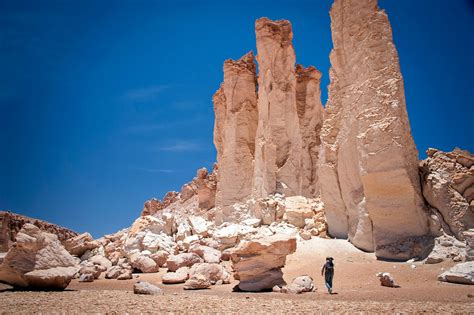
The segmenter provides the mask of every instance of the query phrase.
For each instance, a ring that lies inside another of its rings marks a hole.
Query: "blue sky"
[[[228,58],[236,59],[255,47],[254,21],[263,15],[273,19],[288,19],[293,23],[294,43],[298,63],[316,66],[322,73],[322,99],[326,101],[331,43],[329,12],[331,1],[80,1],[30,1],[0,1],[0,120],[2,128],[0,136],[0,208],[43,219],[80,231],[89,231],[97,237],[129,225],[139,215],[144,201],[152,197],[161,198],[168,190],[179,190],[182,184],[192,179],[199,166],[211,167],[216,158],[212,138],[214,117],[211,98],[221,82],[223,61]],[[474,99],[472,76],[474,72],[473,55],[474,6],[470,0],[442,1],[380,0],[378,4],[388,12],[400,57],[412,130],[421,158],[428,147],[450,150],[456,146],[474,151],[472,124]]]

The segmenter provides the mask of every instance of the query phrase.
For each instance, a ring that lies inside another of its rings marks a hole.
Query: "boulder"
[[[189,268],[187,267],[182,267],[174,272],[168,272],[162,276],[162,283],[165,284],[173,284],[184,283],[189,277]]]
[[[197,246],[192,246],[189,250],[189,252],[195,253],[205,260],[204,261],[204,262],[209,263],[219,263],[222,255],[221,251],[218,250],[207,246],[201,245],[195,245]]]
[[[300,294],[306,292],[312,292],[316,290],[313,280],[310,276],[304,275],[306,276],[302,276],[295,278],[291,284],[282,288],[281,288],[280,292],[283,293],[296,294]]]
[[[80,268],[79,270],[79,274],[81,275],[86,274],[92,274],[94,278],[94,279],[98,279],[103,271],[102,268],[89,262],[90,263],[88,263]]]
[[[79,269],[76,261],[62,245],[56,235],[44,232],[34,225],[27,223],[22,228],[16,237],[16,243],[9,250],[3,262],[0,266],[0,280],[9,284],[15,287],[62,290],[66,288]]]
[[[165,251],[161,250],[160,250],[155,253],[150,255],[149,257],[154,260],[156,264],[158,267],[162,267],[166,262],[169,256],[169,253]]]
[[[262,198],[257,199],[251,207],[251,214],[256,218],[260,220],[262,224],[266,225],[270,225],[274,222],[278,222],[282,220],[285,211],[285,207],[283,199],[278,195],[270,195],[270,196]]]
[[[238,285],[239,289],[243,291],[257,291],[270,290],[276,285],[280,286],[285,284],[281,268],[285,266],[286,256],[296,251],[296,240],[293,236],[282,234],[275,234],[275,235],[258,239],[254,239],[240,242],[239,244],[232,252],[231,258],[234,270],[234,278],[240,281]]]
[[[154,273],[159,271],[159,267],[153,259],[147,256],[141,255],[139,255],[132,258],[131,262],[131,266],[134,268],[139,270],[144,273]]]
[[[102,270],[104,271],[108,269],[108,268],[112,267],[112,263],[105,257],[101,255],[95,255],[92,257],[88,259],[90,260],[87,260],[95,265],[99,265],[106,269]]]
[[[288,223],[300,228],[304,228],[306,224],[304,219],[311,219],[315,213],[309,200],[302,196],[294,196],[292,197],[287,197],[285,203],[285,213],[284,217]]]
[[[88,233],[84,233],[66,240],[62,242],[63,245],[68,252],[72,255],[76,256],[81,257],[86,251],[94,249],[100,246],[99,242],[93,240],[92,236]]]
[[[380,272],[375,275],[379,278],[379,279],[382,286],[393,287],[397,287],[395,284],[393,277],[389,274],[391,273],[381,272]]]
[[[134,294],[154,295],[161,295],[163,294],[163,290],[156,286],[150,283],[146,282],[138,281],[139,282],[135,283],[133,288],[134,290]]]
[[[205,238],[208,234],[209,227],[213,224],[207,221],[203,218],[199,216],[191,216],[188,218],[193,234],[195,235],[199,235]]]
[[[203,275],[201,274],[195,274],[195,275],[189,278],[185,283],[183,289],[188,290],[192,290],[205,289],[210,287],[211,283],[209,279]]]
[[[132,271],[131,269],[124,269],[122,273],[117,277],[117,280],[128,280],[133,278]]]
[[[216,263],[200,263],[192,266],[189,272],[190,277],[195,276],[193,275],[199,274],[203,275],[213,284],[217,283],[218,281],[222,281],[222,283],[226,284],[230,283],[230,273],[222,266]]]
[[[78,281],[81,282],[92,282],[94,281],[94,277],[93,275],[89,273],[90,274],[81,274]]]
[[[184,267],[190,267],[195,264],[198,263],[202,263],[203,259],[196,254],[194,253],[180,253],[182,254],[174,255],[170,256],[166,262],[168,270],[169,271],[173,272],[178,270],[179,268]]]
[[[438,276],[438,280],[441,281],[454,283],[474,285],[474,262],[472,261],[466,262],[457,264],[453,267],[447,271],[443,273]]]
[[[460,240],[464,240],[464,232],[470,229],[474,228],[474,207],[472,202],[474,199],[474,170],[471,165],[474,165],[474,155],[467,151],[455,149],[451,152],[445,152],[434,149],[429,149],[427,158],[420,162],[420,166],[423,190],[423,195],[428,203],[434,210],[442,224],[444,232],[453,235]]]

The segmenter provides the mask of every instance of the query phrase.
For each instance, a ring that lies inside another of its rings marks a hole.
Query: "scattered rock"
[[[378,272],[376,276],[378,277],[382,286],[393,287],[397,287],[395,284],[393,277],[389,274],[391,273],[382,272]]]
[[[195,274],[186,281],[183,288],[186,290],[192,290],[205,289],[210,287],[211,283],[209,279],[205,276],[201,274]]]
[[[94,281],[94,277],[93,275],[89,273],[90,274],[81,274],[79,280],[77,281],[82,282],[92,282]]]
[[[221,259],[222,253],[218,250],[207,246],[201,245],[196,245],[198,246],[194,246],[189,249],[190,252],[195,253],[205,260],[204,261],[204,262],[209,263],[219,263]]]
[[[146,282],[138,281],[138,282],[134,284],[134,294],[154,295],[161,295],[163,294],[163,290],[156,286],[150,283]]]
[[[165,284],[174,284],[183,283],[188,279],[189,275],[189,268],[187,267],[182,267],[174,272],[169,272],[163,275],[162,278],[162,283]]]
[[[94,249],[100,246],[98,242],[93,240],[92,236],[88,233],[84,233],[82,234],[66,240],[62,242],[63,245],[68,252],[72,255],[78,256],[82,256],[86,251]]]
[[[225,284],[230,283],[230,275],[224,267],[216,263],[200,263],[192,266],[189,272],[190,277],[195,276],[193,275],[199,274],[203,275],[213,284],[218,283],[216,282],[221,281]]]
[[[460,263],[455,265],[455,266],[448,270],[438,276],[438,280],[441,281],[454,283],[465,284],[470,284],[470,285],[474,284],[474,264],[473,260],[468,262]]]

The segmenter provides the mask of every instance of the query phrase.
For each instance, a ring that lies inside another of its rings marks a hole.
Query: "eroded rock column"
[[[254,185],[253,186],[253,196],[257,198],[264,197],[272,193],[281,192],[287,195],[294,195],[301,194],[302,186],[302,157],[303,145],[296,105],[296,90],[295,55],[292,43],[293,34],[290,22],[285,20],[273,21],[266,18],[256,20],[256,32],[259,70],[258,85],[258,126],[256,138]]]
[[[417,166],[418,154],[411,133],[405,103],[404,89],[397,52],[393,43],[390,25],[386,13],[378,8],[376,0],[335,0],[331,12],[331,27],[334,46],[330,56],[331,64],[329,94],[324,123],[321,133],[322,147],[319,178],[330,234],[339,237],[349,237],[353,244],[362,249],[376,252],[378,257],[403,259],[416,254],[416,238],[428,234],[428,220],[423,203]],[[410,239],[411,249],[395,249],[391,244],[403,244],[403,239]]]
[[[233,215],[231,207],[234,203],[243,201],[249,198],[251,194],[253,179],[255,144],[255,138],[258,118],[257,107],[256,80],[256,68],[253,53],[250,52],[237,61],[229,59],[224,62],[224,82],[215,94],[213,98],[216,116],[215,123],[214,140],[217,150],[217,162],[219,166],[217,182],[216,204],[222,209],[223,220],[227,220]]]

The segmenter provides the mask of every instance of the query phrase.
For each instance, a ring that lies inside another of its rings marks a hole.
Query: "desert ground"
[[[230,285],[212,286],[209,290],[191,291],[182,290],[183,285],[162,285],[160,279],[166,269],[154,274],[135,274],[133,279],[124,281],[100,279],[90,283],[80,283],[75,279],[64,292],[39,292],[15,291],[3,285],[0,295],[0,309],[2,314],[33,313],[163,313],[315,313],[455,313],[474,314],[474,286],[446,283],[437,281],[437,275],[451,266],[452,262],[430,265],[414,263],[378,261],[373,254],[360,251],[344,240],[332,240],[315,238],[308,241],[299,241],[297,251],[293,254],[287,257],[287,263],[283,271],[287,282],[300,275],[307,274],[314,278],[318,290],[314,293],[306,293],[299,295],[291,295],[271,292],[259,293],[233,292],[233,288],[238,282],[234,280]],[[324,287],[323,278],[320,273],[324,258],[329,255],[335,258],[336,269],[334,283],[335,294],[329,295]],[[134,295],[133,290],[133,283],[138,280],[148,281],[164,289],[164,294],[152,296]],[[375,274],[379,271],[390,272],[400,288],[381,287]]]

